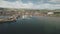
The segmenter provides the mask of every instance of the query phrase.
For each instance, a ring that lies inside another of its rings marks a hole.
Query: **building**
[[[58,12],[54,12],[54,14],[60,14],[60,10],[59,12],[57,11]]]
[[[53,16],[54,12],[50,11],[52,12],[47,12],[47,16]]]
[[[54,12],[49,12],[46,14],[50,15],[54,14]]]

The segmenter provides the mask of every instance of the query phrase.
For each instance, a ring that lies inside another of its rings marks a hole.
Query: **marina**
[[[5,19],[4,17],[6,16],[3,16],[3,18],[0,18],[0,22],[6,22],[9,21],[7,22],[14,21],[15,21],[19,18],[24,19],[28,19],[32,17],[33,16],[25,15],[20,16],[22,17],[16,16],[12,15],[14,16],[10,16],[8,17],[7,15]],[[0,15],[0,17],[1,17],[1,16]]]

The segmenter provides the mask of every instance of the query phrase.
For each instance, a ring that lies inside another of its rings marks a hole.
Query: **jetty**
[[[7,22],[16,21],[17,19],[17,17],[11,16],[7,18],[0,18],[0,22]]]

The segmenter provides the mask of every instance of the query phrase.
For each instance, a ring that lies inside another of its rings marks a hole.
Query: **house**
[[[46,14],[50,15],[54,14],[54,12],[49,12]]]
[[[47,11],[47,16],[53,16],[54,12],[50,11],[48,13]]]
[[[54,12],[54,14],[60,14],[60,12],[56,11],[58,12]]]

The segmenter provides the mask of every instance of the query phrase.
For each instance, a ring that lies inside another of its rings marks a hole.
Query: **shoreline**
[[[1,17],[0,22],[11,22],[12,20],[12,22],[17,20],[18,16],[13,16],[6,18],[7,19],[2,18]],[[53,16],[43,15],[32,15],[32,17],[36,16],[37,17],[41,16],[44,17],[56,17],[60,18],[59,16],[55,16],[51,15]],[[21,18],[20,16],[19,18]],[[30,16],[30,15],[29,14],[29,16]],[[27,15],[27,17],[28,17],[28,16]]]

